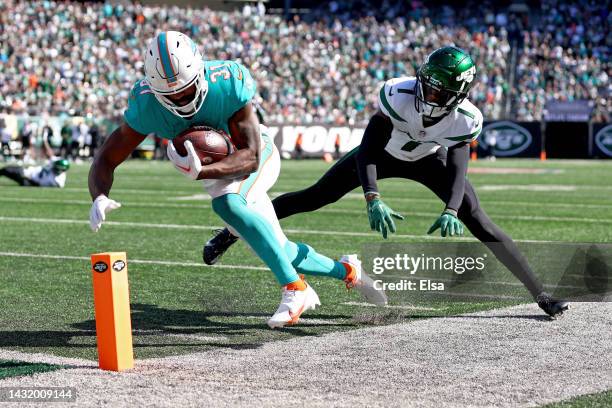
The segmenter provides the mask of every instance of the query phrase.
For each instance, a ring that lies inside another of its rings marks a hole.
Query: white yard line
[[[377,308],[381,307],[385,309],[413,310],[430,311],[438,311],[445,310],[445,307],[440,308],[426,307],[414,305],[393,305],[379,306],[365,302],[360,302],[350,301],[348,302],[343,302],[342,304],[350,306],[366,307],[371,308]]]
[[[612,203],[608,204],[593,204],[571,203],[563,203],[547,202],[545,207],[574,208],[582,207],[587,208],[605,208],[612,209]],[[485,205],[493,204],[507,206],[529,206],[542,207],[542,202],[526,201],[516,201],[510,200],[506,201],[496,200],[484,200],[481,204]],[[410,195],[410,192],[405,192],[403,196],[399,197],[388,194],[384,196],[390,198],[390,201],[402,201],[409,202],[416,201],[423,202],[440,203],[440,200],[436,198],[414,197]],[[363,194],[359,193],[349,193],[343,197],[348,198],[363,200]],[[270,196],[276,196],[284,193],[274,193]]]
[[[132,259],[128,258],[128,263],[143,264],[162,265],[173,266],[219,268],[250,270],[261,270],[268,271],[269,269],[265,267],[242,265],[221,264],[210,266],[206,266],[202,263],[192,262],[181,262],[157,260],[150,260]],[[69,260],[77,260],[90,261],[90,257],[79,256],[57,255],[8,252],[0,252],[0,256],[11,257],[40,258],[46,259]]]
[[[209,195],[205,193],[199,193],[184,191],[172,191],[168,193],[179,196],[165,197],[164,201],[210,201],[211,199]],[[439,199],[432,197],[433,198],[411,196],[414,192],[407,191],[401,196],[395,196],[390,192],[385,195],[390,201],[399,202],[415,202],[440,203]],[[546,202],[546,208],[579,208],[612,209],[612,203],[608,204],[563,203],[555,202]],[[481,203],[486,206],[493,205],[516,207],[524,206],[542,208],[542,203],[532,201],[496,200],[486,200]],[[155,190],[144,190],[136,189],[130,190],[116,189],[112,192],[116,194],[133,195],[154,195],[159,197],[161,191]],[[23,199],[25,203],[29,199],[33,202],[39,201],[37,197],[27,198],[22,198],[23,190],[16,190],[12,191],[7,189],[2,193],[15,193],[19,196],[14,198],[10,197],[0,199],[8,201]],[[362,202],[363,200],[363,194],[359,193],[348,193],[342,198]],[[66,188],[62,191],[81,192],[88,193],[88,190],[84,188]],[[272,199],[286,193],[283,191],[277,191],[268,193]],[[91,205],[91,200],[77,200],[85,202]],[[55,201],[52,202],[61,202],[61,200]]]
[[[66,204],[90,206],[93,204],[91,200],[56,199],[40,198],[30,198],[8,197],[0,197],[0,202],[12,202],[38,204]],[[130,202],[121,201],[122,206],[131,207],[169,208],[193,208],[195,209],[210,208],[210,204],[189,204],[167,203],[168,202],[160,203]]]
[[[165,229],[198,230],[209,231],[213,229],[221,228],[220,226],[175,224],[160,224],[133,222],[127,222],[107,221],[103,224],[109,226],[131,227],[152,228]],[[284,232],[291,234],[325,235],[340,236],[367,237],[379,237],[379,234],[374,232],[369,233],[363,232],[336,231],[322,230],[291,229],[283,229]],[[90,223],[86,220],[64,219],[44,218],[22,217],[12,217],[0,216],[0,221],[9,222],[55,223],[58,224],[72,224],[83,225]],[[425,235],[393,234],[392,237],[397,238],[406,238],[431,241],[444,240],[449,241],[449,238],[443,238],[436,236]],[[519,240],[515,239],[514,242],[543,243],[560,242],[562,241],[535,240]],[[453,240],[476,242],[476,238],[466,237],[452,237]]]
[[[210,266],[206,266],[202,263],[194,262],[184,262],[157,260],[152,260],[132,259],[128,258],[129,264],[142,264],[172,266],[207,268],[220,268],[244,270],[253,270],[268,271],[269,268],[262,266],[237,265],[227,264],[218,264]],[[58,255],[48,254],[40,254],[13,252],[0,251],[0,257],[11,257],[41,259],[68,260],[90,261],[90,257],[82,256]],[[489,298],[502,298],[502,295],[493,295],[466,293],[447,293],[441,292],[442,295],[455,296],[465,296]],[[522,287],[523,283],[517,282],[493,281],[484,281],[478,280],[478,283],[495,285],[499,285],[517,287]],[[437,282],[453,282],[453,279],[424,277],[420,276],[408,275],[412,279],[431,279]],[[551,285],[545,284],[544,286],[548,288],[557,288],[582,289],[582,287],[571,286],[567,285]],[[388,306],[394,308],[405,308],[409,309],[413,306],[405,305],[399,306]],[[524,298],[511,296],[505,298],[519,300]],[[400,278],[404,276],[391,276]]]
[[[163,331],[155,334],[160,336],[181,339],[189,340],[197,342],[204,342],[218,344],[222,344],[227,341],[227,337],[223,336],[211,336],[192,334],[170,333],[164,333]],[[153,335],[153,333],[150,334]]]
[[[312,318],[305,317],[300,319],[300,324],[309,325],[337,325],[338,321],[326,319]],[[268,317],[264,316],[252,315],[241,316],[241,318],[260,321],[262,325],[267,323]]]
[[[481,185],[477,187],[478,191],[519,191],[542,192],[573,192],[579,190],[579,186],[571,185],[565,185],[531,184],[509,185],[488,184],[486,185]]]
[[[446,282],[451,283],[456,281],[456,278],[445,278],[437,277],[419,276],[411,274],[407,275],[396,275],[386,274],[385,277],[387,278],[392,277],[404,279],[406,278],[415,279],[420,279],[425,280],[430,279],[437,282]],[[524,284],[520,282],[492,281],[482,280],[482,276],[477,276],[467,282],[476,282],[480,284],[499,285],[505,285],[519,287],[524,287]],[[555,284],[544,284],[543,287],[553,289],[557,288],[572,289],[584,289],[584,286],[561,285]],[[574,274],[573,277],[584,278],[583,275]]]
[[[584,218],[582,217],[536,216],[493,214],[489,213],[489,216],[493,219],[498,219],[519,220],[524,221],[569,222],[607,224],[612,224],[612,220],[605,218]],[[316,212],[328,213],[347,214],[363,215],[366,211],[360,210],[332,209],[320,209]],[[440,215],[438,211],[426,212],[418,212],[410,210],[404,214],[408,217],[414,216],[433,217]]]
[[[503,219],[529,221],[577,222],[582,223],[612,224],[612,220],[608,219],[604,217],[600,218],[574,217],[554,216],[522,215],[517,215],[497,214],[493,213],[489,216],[494,219]],[[87,200],[56,199],[36,198],[24,198],[0,197],[0,202],[16,202],[36,204],[65,204],[91,206],[91,201]],[[122,206],[135,208],[139,207],[152,208],[180,208],[199,209],[210,208],[210,204],[190,204],[168,203],[151,203],[122,201]],[[322,208],[315,211],[319,213],[348,214],[361,215],[365,214],[365,210],[360,210],[333,208]],[[409,211],[405,214],[409,216],[417,216],[432,217],[438,215],[438,211],[425,212]],[[612,211],[612,205],[610,206],[592,207],[594,208],[608,208]],[[539,208],[543,205],[538,204]]]

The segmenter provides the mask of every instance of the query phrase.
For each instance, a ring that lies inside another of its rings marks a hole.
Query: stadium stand
[[[609,50],[611,46],[609,0],[570,1],[544,0],[527,12],[517,12],[507,3],[501,7],[497,2],[468,0],[458,5],[425,6],[421,1],[402,2],[361,0],[321,2],[308,13],[287,18],[279,14],[267,14],[262,6],[247,6],[235,12],[125,4],[6,0],[0,3],[0,113],[24,116],[85,117],[89,128],[103,120],[113,124],[121,119],[132,84],[142,77],[144,42],[160,30],[180,30],[200,41],[205,58],[237,59],[249,67],[258,83],[259,94],[257,102],[266,113],[266,122],[363,126],[375,110],[378,86],[387,78],[414,74],[418,65],[429,52],[442,45],[452,43],[467,49],[479,66],[478,80],[470,98],[482,111],[487,120],[510,119],[520,121],[540,121],[547,98],[562,100],[588,99],[595,103],[593,122],[609,122],[610,67]],[[89,143],[91,135],[81,135],[82,123],[66,123],[61,142],[71,154]],[[99,143],[111,126],[100,126]]]
[[[523,41],[517,67],[517,79],[513,93],[513,110],[518,118],[529,121],[540,120],[547,97],[551,97],[556,100],[567,100],[586,99],[596,102],[594,122],[610,122],[609,96],[611,91],[609,58],[612,39],[609,28],[612,17],[609,1],[571,1],[543,0],[541,4],[540,21],[523,32]]]
[[[427,53],[442,44],[453,42],[469,49],[483,68],[473,97],[482,107],[485,114],[497,119],[502,113],[502,103],[509,87],[507,83],[509,46],[506,28],[486,25],[481,18],[470,22],[471,26],[434,24],[420,3],[414,2],[408,18],[398,17],[400,10],[387,7],[383,21],[371,16],[307,22],[297,18],[288,21],[277,15],[266,15],[256,8],[249,8],[247,12],[218,12],[207,10],[147,7],[135,5],[38,1],[24,2],[10,0],[1,3],[0,60],[0,106],[5,112],[62,114],[116,118],[121,116],[130,87],[142,74],[142,44],[158,30],[179,29],[200,40],[207,58],[238,59],[251,68],[259,84],[262,108],[273,116],[269,119],[309,123],[313,122],[363,124],[374,109],[376,89],[384,78],[414,73],[415,67]]]

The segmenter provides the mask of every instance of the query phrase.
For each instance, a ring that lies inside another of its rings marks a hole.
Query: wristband
[[[455,217],[458,217],[458,211],[453,209],[447,208],[443,211],[443,214],[449,214]]]
[[[380,194],[378,192],[370,191],[372,192],[366,192],[364,195],[367,203],[375,199],[380,198]]]

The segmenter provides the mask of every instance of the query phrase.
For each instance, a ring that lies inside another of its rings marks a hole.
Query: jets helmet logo
[[[467,81],[465,82],[470,83],[473,81],[476,70],[474,66],[471,67],[471,68],[463,72],[458,76],[456,78],[457,81]]]

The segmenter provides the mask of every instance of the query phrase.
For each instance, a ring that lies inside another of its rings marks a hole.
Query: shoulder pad
[[[475,140],[479,135],[482,129],[483,121],[483,116],[479,109],[467,100],[466,100],[457,107],[455,115],[456,115],[456,123],[453,127],[453,134],[452,134],[445,138],[450,141],[457,142],[467,141],[468,142]]]
[[[404,123],[407,120],[400,115],[403,110],[403,107],[406,102],[406,96],[414,95],[414,82],[412,77],[402,77],[400,78],[394,78],[387,81],[384,84],[381,88],[378,95],[378,104],[381,111],[391,118]]]
[[[150,117],[151,104],[158,103],[149,86],[146,80],[141,80],[135,84],[130,92],[128,100],[128,106],[124,113],[124,121],[135,131],[145,135],[154,132],[154,130],[147,119],[148,114]]]

